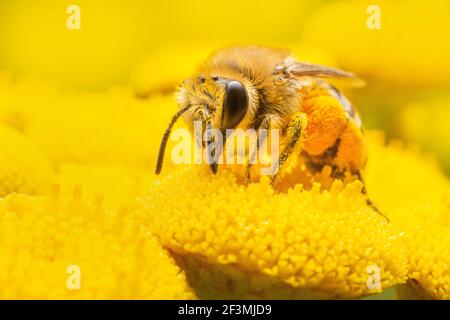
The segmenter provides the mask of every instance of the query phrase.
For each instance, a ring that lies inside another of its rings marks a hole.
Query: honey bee
[[[286,136],[286,141],[277,161],[278,168],[282,169],[287,159],[293,155],[300,156],[311,170],[318,170],[327,165],[331,167],[334,175],[339,176],[347,172],[358,177],[363,183],[362,174],[367,158],[367,148],[360,117],[357,111],[344,95],[327,80],[333,79],[360,84],[361,80],[349,72],[315,64],[297,61],[287,50],[251,45],[224,48],[215,52],[199,66],[195,75],[181,84],[176,94],[180,109],[172,118],[161,142],[155,173],[159,174],[161,170],[167,141],[174,123],[183,115],[189,125],[195,121],[202,121],[206,128],[214,128],[223,131],[236,128],[262,130],[278,129]],[[252,161],[248,161],[245,172],[250,182]],[[211,163],[211,171],[216,174],[218,168],[217,163]],[[271,177],[271,184],[276,182],[278,169]],[[314,97],[329,97],[318,104]],[[376,209],[368,197],[367,203]],[[258,139],[257,149],[263,142]],[[336,103],[327,103],[332,99]]]

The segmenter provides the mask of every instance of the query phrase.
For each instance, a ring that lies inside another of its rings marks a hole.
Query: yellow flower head
[[[404,107],[393,121],[400,125],[396,128],[406,140],[418,143],[425,148],[438,156],[441,164],[448,174],[450,171],[450,130],[448,130],[448,120],[450,116],[450,95],[447,89],[445,93],[439,92],[433,92],[425,98],[415,100]]]
[[[410,147],[406,149],[397,143],[393,143],[387,148],[383,148],[383,139],[378,135],[374,135],[370,137],[374,143],[369,144],[369,159],[366,178],[369,195],[382,211],[389,215],[393,224],[397,225],[404,231],[406,241],[408,245],[407,253],[410,266],[408,277],[408,285],[421,297],[427,297],[443,299],[450,299],[450,183],[447,177],[441,172],[433,159],[418,156],[418,150]]]
[[[151,229],[160,239],[163,245],[173,251],[183,264],[196,286],[200,297],[243,298],[254,297],[269,298],[354,297],[376,292],[405,280],[407,264],[401,230],[390,224],[369,208],[360,192],[362,184],[356,181],[344,187],[337,180],[329,192],[320,192],[320,185],[315,185],[309,192],[297,187],[286,193],[274,194],[267,181],[245,187],[237,184],[234,177],[226,172],[215,178],[203,170],[185,170],[170,175],[152,190],[147,202]],[[381,278],[381,287],[375,288],[367,285],[372,268],[379,270]]]
[[[0,200],[0,277],[0,298],[29,298],[44,299],[53,298],[94,299],[120,298],[129,299],[188,299],[194,297],[186,282],[185,275],[166,252],[155,240],[139,217],[125,207],[115,210],[105,207],[101,201],[85,201],[80,190],[76,189],[72,195],[61,195],[55,194],[39,197],[20,195],[12,195]]]
[[[314,184],[311,190],[304,190],[299,185],[285,193],[275,193],[265,180],[247,187],[238,184],[234,176],[226,171],[215,178],[206,170],[187,169],[168,175],[155,186],[144,204],[153,233],[174,253],[186,271],[199,296],[207,298],[244,298],[252,297],[275,298],[296,298],[355,297],[378,292],[390,286],[407,282],[408,286],[415,284],[415,292],[436,298],[447,298],[449,278],[448,260],[450,245],[441,238],[449,232],[437,223],[449,223],[449,182],[435,166],[412,150],[393,145],[386,147],[378,135],[371,134],[369,138],[370,158],[366,176],[369,194],[376,204],[391,219],[389,223],[367,206],[359,181],[347,182],[333,181],[329,191],[320,191],[320,184]],[[380,272],[380,287],[369,286],[373,271]],[[330,182],[325,168],[323,173],[314,177],[316,181],[323,181],[326,190]]]
[[[448,120],[450,57],[448,13],[449,0],[372,1],[350,0],[331,1],[281,0],[268,6],[260,1],[229,0],[229,7],[240,7],[232,15],[223,13],[223,4],[204,0],[193,2],[177,0],[155,4],[132,0],[125,7],[118,0],[80,1],[82,30],[64,28],[64,10],[48,1],[42,4],[0,3],[0,57],[0,63],[12,76],[0,70],[0,298],[75,299],[316,298],[357,298],[388,291],[404,298],[450,299],[450,181],[432,158],[394,141],[386,145],[383,137],[375,133],[364,135],[329,91],[301,89],[302,114],[295,123],[306,138],[293,148],[323,160],[332,144],[339,147],[332,163],[348,171],[341,176],[327,164],[320,170],[310,170],[302,157],[288,157],[272,187],[258,163],[252,167],[250,185],[243,164],[219,165],[219,173],[213,176],[207,166],[176,166],[174,156],[184,160],[196,155],[181,147],[179,130],[168,143],[163,176],[153,175],[160,140],[178,105],[169,93],[193,72],[195,67],[213,48],[239,43],[256,43],[289,48],[298,59],[349,70],[368,80],[371,85],[355,94],[355,103],[363,108],[364,124],[371,128],[381,123],[389,136],[400,136],[422,144],[446,160],[450,159]],[[74,88],[109,89],[104,92],[76,91]],[[350,173],[363,168],[362,181]],[[387,87],[397,84],[395,92],[386,96]],[[282,147],[291,129],[281,133]],[[34,49],[24,51],[21,39]],[[83,58],[75,48],[85,49]],[[111,14],[103,13],[106,2]],[[13,79],[20,74],[31,79]],[[110,87],[128,82],[128,87]],[[381,212],[368,204],[368,198]]]
[[[51,170],[50,163],[40,151],[21,134],[1,124],[0,125],[0,197],[15,192],[33,194],[44,192],[48,186],[50,178]]]
[[[31,81],[27,82],[23,81],[15,85],[5,82],[4,86],[0,86],[0,121],[24,133],[32,143],[38,146],[56,168],[65,163],[104,165],[123,165],[140,169],[153,167],[156,159],[156,151],[163,133],[168,122],[176,109],[176,104],[173,97],[157,95],[149,99],[140,99],[135,97],[131,89],[125,88],[114,88],[105,93],[78,93],[68,94],[58,89]]]
[[[136,196],[143,193],[154,180],[153,174],[147,171],[135,169],[122,165],[97,165],[75,164],[63,164],[54,176],[52,180],[53,188],[58,190],[62,194],[66,196],[72,195],[74,190],[82,190],[83,198],[88,201],[101,201],[106,207],[116,209],[126,205],[127,206],[131,204]]]

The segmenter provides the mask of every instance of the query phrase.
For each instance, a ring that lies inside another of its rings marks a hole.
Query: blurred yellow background
[[[41,126],[50,127],[58,122],[57,113],[63,118],[67,114],[89,112],[95,107],[108,113],[108,107],[117,104],[130,106],[128,111],[139,113],[133,106],[141,103],[114,96],[110,91],[121,90],[142,98],[170,93],[178,82],[189,75],[195,64],[212,50],[227,44],[248,43],[265,44],[291,48],[298,57],[313,62],[337,66],[355,72],[367,81],[367,87],[347,93],[361,112],[366,127],[385,130],[389,138],[399,138],[408,143],[416,143],[439,157],[441,165],[450,173],[450,130],[446,122],[450,116],[450,45],[448,38],[450,31],[450,4],[449,0],[345,1],[279,0],[274,2],[229,0],[225,2],[173,0],[155,2],[151,1],[85,0],[70,1],[30,0],[0,1],[0,100],[0,121],[25,132],[39,125],[32,122],[38,119]],[[138,154],[144,156],[145,144],[157,140],[136,137],[140,135],[161,135],[161,125],[157,124],[152,128],[133,131],[131,137],[142,142]],[[70,15],[66,9],[73,3],[80,8],[81,30],[69,30],[65,24]],[[123,127],[143,127],[151,123],[151,111],[166,104],[151,103],[141,108],[152,107],[147,118],[132,114],[128,120],[137,122]],[[367,27],[369,5],[376,5],[380,10],[380,30],[372,30]],[[121,117],[118,112],[115,119],[98,119],[105,122],[105,135],[109,134],[109,127],[114,127],[114,121]],[[92,115],[85,115],[77,125],[94,122],[96,118]],[[43,116],[40,111],[53,105],[52,117]],[[70,125],[61,125],[51,133],[66,129],[70,131]],[[81,102],[89,106],[82,109],[73,106]],[[124,129],[121,133],[125,136],[130,130]],[[51,149],[47,142],[42,149]],[[86,94],[96,97],[79,98]],[[22,113],[22,107],[32,111]],[[55,98],[55,91],[63,97]],[[149,150],[158,146],[148,145]]]
[[[276,252],[286,238],[286,242],[301,229],[301,240],[314,251],[318,248],[317,260],[301,246],[299,258],[291,261],[305,261],[305,274],[313,275],[305,287],[308,291],[319,284],[332,291],[348,286],[340,279],[349,273],[352,282],[364,268],[364,261],[381,261],[388,271],[382,275],[393,279],[407,270],[402,255],[408,254],[409,276],[436,297],[448,298],[450,290],[448,272],[448,181],[434,163],[417,155],[417,148],[401,148],[397,142],[386,148],[380,133],[369,133],[368,191],[375,203],[393,214],[393,224],[372,224],[372,210],[367,207],[356,181],[350,189],[335,181],[330,196],[311,191],[299,191],[273,196],[271,189],[263,183],[245,189],[230,187],[226,175],[207,184],[207,176],[191,184],[194,176],[181,174],[156,180],[154,169],[161,136],[176,108],[173,91],[211,51],[230,44],[259,44],[290,48],[300,60],[337,67],[356,73],[368,83],[364,88],[343,90],[360,112],[366,129],[381,129],[389,139],[419,146],[419,152],[430,153],[450,175],[450,44],[450,0],[305,0],[251,1],[171,0],[160,1],[128,0],[0,0],[0,199],[0,298],[192,298],[183,273],[152,236],[178,241],[192,257],[199,232],[207,232],[205,238],[231,239],[224,241],[227,260],[239,241],[250,235],[241,253],[254,248],[259,267],[269,271],[271,284],[276,267],[267,269],[265,244]],[[83,271],[83,290],[75,291],[66,286],[66,266],[79,264]],[[328,283],[315,275],[334,268],[331,263],[321,263],[322,252],[334,252],[339,265]],[[247,231],[256,226],[260,235],[259,220],[269,229],[262,244]],[[237,209],[244,198],[248,200],[249,225]],[[280,212],[262,209],[261,198],[282,207]],[[282,277],[299,268],[297,264],[279,268]],[[392,244],[404,235],[409,240],[407,249]],[[298,203],[305,211],[305,220],[290,209]],[[370,298],[395,298],[395,289]],[[242,274],[233,272],[243,284],[235,286],[239,292],[247,285]],[[173,163],[165,161],[163,176],[175,168]],[[164,191],[147,204],[148,192]],[[398,225],[404,231],[400,237],[389,232]],[[267,286],[252,281],[250,285],[258,290]],[[333,180],[325,170],[318,178]],[[284,297],[286,291],[276,283],[278,293]],[[211,185],[220,191],[210,197]],[[183,191],[190,186],[192,192],[186,196]],[[234,225],[246,226],[241,233]],[[192,221],[192,232],[185,232]],[[220,233],[232,238],[215,237]],[[203,280],[211,283],[208,273]],[[169,142],[168,150],[177,142]]]

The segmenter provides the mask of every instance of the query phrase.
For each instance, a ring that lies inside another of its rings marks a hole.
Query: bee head
[[[243,81],[229,78],[214,76],[209,77],[199,76],[199,77],[188,79],[180,86],[176,95],[178,103],[181,109],[187,106],[193,106],[189,111],[185,113],[185,119],[189,125],[196,120],[200,120],[211,121],[212,127],[219,130],[233,129],[240,125],[248,114],[252,99],[248,87]]]
[[[217,129],[221,131],[223,137],[226,137],[226,129],[233,129],[239,126],[245,127],[250,118],[254,116],[252,113],[257,102],[256,95],[251,84],[245,78],[238,80],[234,77],[204,76],[199,76],[184,81],[179,87],[176,93],[176,99],[179,105],[179,111],[174,115],[167,128],[162,139],[158,156],[157,166],[155,172],[159,175],[162,167],[166,145],[173,126],[178,119],[183,116],[190,127],[194,128],[194,122],[198,121],[202,122],[202,137],[208,129]],[[217,162],[212,162],[211,167],[213,173],[217,173]],[[220,154],[216,153],[217,158]],[[209,143],[208,147],[213,144]]]

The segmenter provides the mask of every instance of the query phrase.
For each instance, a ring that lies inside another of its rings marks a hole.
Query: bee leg
[[[300,112],[293,116],[287,128],[286,136],[287,136],[286,144],[274,167],[270,183],[272,185],[276,182],[277,176],[279,171],[282,167],[291,154],[299,148],[299,143],[303,143],[304,133],[306,128],[307,120],[306,114]],[[303,148],[302,144],[299,149]]]
[[[362,190],[361,191],[366,197],[366,204],[377,213],[387,220],[387,222],[390,223],[390,219],[378,209],[378,208],[372,201],[369,197],[367,193],[367,191],[365,183],[360,172],[359,172],[356,174],[358,178],[363,184]]]
[[[261,121],[257,131],[258,132],[256,146],[252,153],[246,166],[245,174],[247,182],[247,184],[251,182],[251,168],[254,163],[255,163],[256,157],[257,154],[260,147],[265,141],[268,137],[269,131],[271,128],[272,117],[270,116],[265,116]],[[260,130],[262,129],[266,130],[266,134],[261,136],[260,134]]]
[[[200,147],[205,147],[208,151],[208,160],[212,174],[217,174],[218,168],[218,163],[217,161],[220,154],[216,152],[218,150],[210,149],[211,145],[214,141],[214,136],[208,136],[206,137],[206,141],[198,142],[195,142],[200,144]],[[202,121],[202,125],[205,129],[205,132],[202,132],[202,136],[207,133],[211,130],[211,123],[213,115],[209,114],[207,110],[208,109],[200,108],[195,111],[194,117],[194,121]]]

